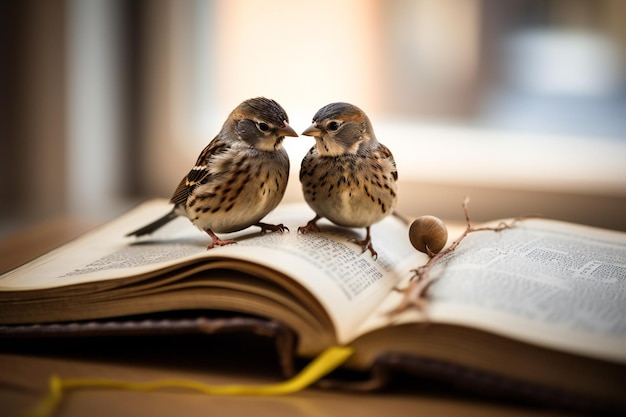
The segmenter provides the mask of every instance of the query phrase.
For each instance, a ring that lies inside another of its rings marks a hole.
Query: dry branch
[[[493,231],[497,232],[514,227],[518,222],[530,216],[517,217],[508,222],[501,222],[497,226],[489,227],[473,227],[471,224],[468,207],[469,201],[469,197],[465,197],[462,203],[466,224],[464,232],[448,247],[436,254],[428,250],[429,259],[426,264],[413,270],[413,275],[407,288],[399,290],[405,294],[399,305],[390,312],[391,315],[397,314],[409,308],[413,307],[419,310],[423,310],[427,303],[426,292],[429,287],[437,278],[430,278],[430,271],[434,267],[435,263],[448,254],[454,251],[468,234],[480,231]]]

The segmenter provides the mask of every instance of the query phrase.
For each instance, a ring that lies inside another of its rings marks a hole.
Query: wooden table
[[[64,377],[96,377],[137,381],[146,381],[167,378],[187,378],[211,384],[265,384],[282,380],[273,346],[257,339],[244,343],[233,343],[232,339],[217,343],[215,339],[171,336],[138,340],[134,338],[120,338],[106,341],[77,339],[24,341],[0,341],[0,416],[11,416],[36,404],[47,393],[49,377],[54,374]],[[360,417],[390,415],[395,416],[560,416],[567,414],[518,404],[508,404],[470,396],[457,392],[453,388],[415,380],[404,380],[381,392],[367,393],[328,391],[311,388],[292,395],[275,397],[216,397],[185,391],[132,392],[116,390],[94,389],[74,391],[67,394],[55,415],[68,417],[127,416],[246,416],[356,416]],[[59,219],[12,235],[0,242],[0,272],[5,272],[87,231],[92,225],[65,219]]]

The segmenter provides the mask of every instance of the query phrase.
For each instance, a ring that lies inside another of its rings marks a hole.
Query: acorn
[[[411,224],[409,230],[409,238],[412,245],[419,251],[429,255],[436,254],[442,250],[446,244],[448,239],[448,232],[446,227],[442,220],[434,216],[428,215],[417,217]]]

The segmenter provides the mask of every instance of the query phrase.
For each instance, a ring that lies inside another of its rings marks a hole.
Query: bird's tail
[[[179,216],[175,211],[174,207],[172,210],[163,216],[152,222],[134,231],[127,234],[126,236],[134,236],[139,237],[144,235],[153,233],[155,231]]]

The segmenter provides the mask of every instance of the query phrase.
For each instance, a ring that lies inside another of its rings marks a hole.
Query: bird
[[[370,120],[363,110],[352,104],[341,102],[335,102],[322,107],[313,117],[312,124],[301,135],[314,137],[315,143],[302,160],[299,177],[306,202],[315,213],[315,217],[304,226],[298,228],[298,232],[303,234],[320,231],[317,221],[324,218],[341,227],[366,228],[366,237],[362,240],[352,239],[362,248],[362,252],[368,250],[375,259],[378,255],[373,246],[370,231],[371,226],[394,212],[397,202],[397,186],[398,174],[395,160],[390,150],[377,140]]]
[[[285,137],[299,136],[290,125],[286,111],[274,100],[262,97],[257,97],[243,101],[229,115],[216,137],[202,150],[195,164],[177,186],[169,202],[173,205],[172,209],[162,217],[126,235],[138,237],[151,233],[180,216],[186,217],[197,227],[208,234],[212,240],[207,249],[232,244],[235,240],[222,240],[215,234],[239,231],[254,225],[260,227],[262,232],[289,230],[282,224],[274,225],[260,222],[263,218],[275,208],[283,198],[287,185],[290,167],[289,159],[283,144]]]

